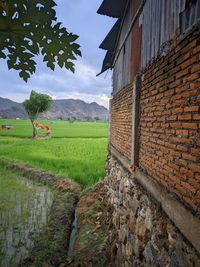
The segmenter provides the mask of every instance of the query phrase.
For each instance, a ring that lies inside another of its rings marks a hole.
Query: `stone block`
[[[124,245],[126,243],[127,239],[128,233],[127,229],[123,226],[121,227],[120,228],[118,232],[119,234],[119,241],[123,243]]]
[[[151,231],[153,226],[153,220],[152,222],[153,219],[152,212],[150,208],[148,207],[147,207],[145,215],[145,222],[144,223],[146,227],[149,231]]]
[[[130,207],[134,215],[136,214],[139,204],[139,202],[135,196],[134,198],[130,199],[128,204],[129,204]]]
[[[153,243],[149,242],[148,243],[145,248],[143,254],[145,258],[145,260],[147,264],[147,266],[160,266],[158,262],[159,254],[159,253],[152,244]]]

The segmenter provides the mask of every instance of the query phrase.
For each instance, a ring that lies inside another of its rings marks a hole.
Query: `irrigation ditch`
[[[36,169],[24,164],[10,161],[5,159],[1,159],[0,164],[4,166],[9,170],[12,170],[21,174],[25,177],[42,185],[45,185],[54,191],[54,198],[51,205],[48,223],[42,228],[40,233],[33,237],[34,244],[30,250],[27,257],[19,262],[18,267],[42,266],[55,267],[67,262],[67,258],[72,255],[73,246],[75,237],[75,232],[77,220],[75,213],[76,206],[79,199],[80,188],[78,184],[68,179],[56,176],[43,170]],[[9,263],[6,265],[10,266]]]
[[[30,250],[27,257],[21,261],[18,267],[68,267],[83,267],[87,266],[103,267],[107,266],[112,267],[113,260],[111,256],[112,252],[112,245],[113,241],[110,234],[112,230],[110,222],[110,208],[107,204],[104,182],[101,181],[88,188],[82,190],[78,184],[71,180],[63,177],[59,177],[45,171],[37,169],[22,163],[10,161],[6,159],[0,159],[0,163],[10,170],[20,173],[25,177],[42,185],[46,185],[56,192],[50,211],[50,217],[48,223],[34,239],[34,245]]]

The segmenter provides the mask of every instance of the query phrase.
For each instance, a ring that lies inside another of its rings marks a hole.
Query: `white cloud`
[[[64,99],[68,98],[73,99],[80,99],[86,102],[86,103],[97,102],[98,104],[103,106],[109,109],[109,103],[110,97],[107,96],[103,94],[99,94],[95,95],[82,93],[73,93],[73,92],[66,97],[64,93],[61,98],[62,99]]]
[[[51,95],[55,99],[70,98],[81,99],[87,102],[96,102],[107,107],[109,106],[109,97],[111,93],[111,71],[104,75],[96,77],[96,74],[100,71],[88,63],[84,59],[80,59],[80,60],[76,62],[76,70],[75,74],[70,72],[65,69],[61,69],[57,68],[53,71],[43,68],[31,77],[27,84],[23,82],[18,78],[15,78],[15,84],[14,86],[12,80],[7,79],[7,88],[11,87],[11,90],[3,91],[2,89],[1,97],[7,97],[13,100],[20,102],[24,101],[24,99],[28,98],[31,90],[34,90]],[[13,86],[15,89],[16,94],[13,91]]]

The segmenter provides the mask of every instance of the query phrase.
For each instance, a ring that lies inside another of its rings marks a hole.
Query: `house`
[[[111,216],[116,232],[115,240],[116,244],[116,266],[200,266],[200,119],[200,0],[104,0],[98,10],[98,14],[109,16],[118,19],[99,47],[107,51],[100,74],[110,68],[113,70],[113,88],[110,109],[109,156],[107,167],[107,176],[108,200],[113,208]]]

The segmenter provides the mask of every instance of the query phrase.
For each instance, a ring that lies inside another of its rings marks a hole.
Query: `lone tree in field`
[[[54,70],[56,64],[74,72],[75,70],[73,60],[75,60],[77,56],[81,56],[80,46],[75,42],[78,36],[67,31],[57,20],[55,9],[56,3],[52,0],[0,0],[0,58],[7,60],[8,69],[14,69],[18,71],[21,78],[26,82],[36,70],[36,66],[35,57],[41,53],[43,57],[43,61],[48,65],[46,66]]]
[[[29,99],[24,101],[23,104],[24,107],[32,124],[33,130],[33,138],[37,138],[37,131],[36,127],[34,123],[35,121],[38,117],[38,115],[50,109],[52,105],[53,101],[51,97],[45,94],[41,94],[36,92],[32,90]]]

